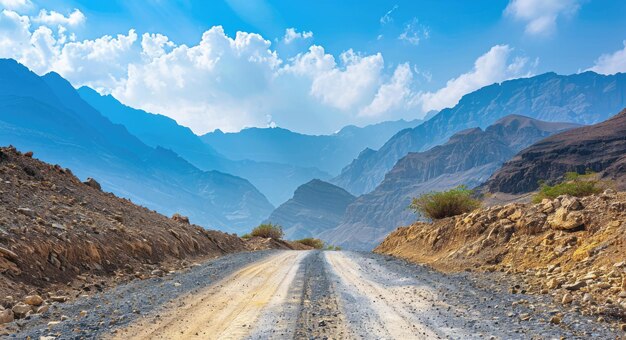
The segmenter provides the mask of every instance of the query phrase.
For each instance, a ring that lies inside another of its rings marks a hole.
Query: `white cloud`
[[[32,2],[29,0],[0,0],[0,7],[11,10],[24,10],[32,8],[33,6]]]
[[[361,54],[350,49],[336,57],[326,52],[322,46],[313,45],[289,59],[282,59],[268,40],[258,34],[239,32],[233,37],[226,35],[222,27],[216,26],[206,31],[196,45],[178,45],[165,35],[145,33],[140,36],[132,29],[125,33],[78,41],[74,34],[75,25],[34,24],[34,18],[4,9],[0,14],[0,57],[14,58],[40,74],[55,70],[77,87],[87,85],[103,93],[111,93],[127,105],[166,115],[191,128],[197,133],[204,133],[219,128],[225,131],[235,131],[248,126],[280,126],[308,133],[328,133],[348,124],[368,124],[387,119],[412,119],[427,111],[453,105],[464,94],[485,85],[521,74],[527,69],[525,58],[512,58],[509,46],[497,46],[476,61],[474,70],[449,81],[444,89],[430,93],[419,92],[415,89],[421,78],[427,79],[431,76],[406,63],[394,66],[386,65],[382,54]]]
[[[313,33],[310,31],[297,32],[294,28],[287,28],[284,36],[283,41],[287,44],[289,44],[296,40],[301,39],[305,40],[313,37]]]
[[[580,0],[511,0],[503,13],[526,23],[525,32],[530,35],[542,35],[549,34],[555,31],[558,18],[562,16],[571,17],[580,9]]]
[[[439,91],[422,93],[416,98],[421,104],[423,113],[433,110],[440,110],[447,107],[452,107],[460,100],[462,96],[468,93],[490,84],[503,81],[508,79],[530,75],[529,71],[526,71],[528,62],[527,58],[521,57],[515,57],[511,60],[512,49],[507,45],[497,45],[492,47],[489,51],[477,59],[472,70],[448,81],[445,87],[438,90]]]
[[[398,37],[398,39],[406,42],[413,45],[418,45],[422,39],[428,39],[430,35],[430,31],[428,27],[420,24],[417,18],[413,18],[413,19],[405,24],[403,31]]]
[[[361,110],[359,114],[366,116],[378,116],[387,113],[391,110],[405,110],[413,108],[407,105],[414,93],[410,90],[413,79],[413,75],[409,63],[404,63],[397,67],[390,81],[380,86],[372,102]]]
[[[393,12],[398,9],[398,5],[396,4],[388,11],[387,11],[385,15],[379,19],[380,23],[383,25],[387,24],[394,21],[392,20],[394,20],[392,16]]]
[[[39,13],[37,17],[33,18],[32,21],[38,23],[46,25],[57,26],[55,25],[69,26],[71,27],[80,25],[84,23],[86,19],[84,15],[80,10],[76,9],[71,13],[67,16],[55,11],[47,11],[46,9],[42,9]]]
[[[626,40],[622,42],[624,43],[624,48],[614,52],[615,53],[610,53],[601,55],[595,62],[594,66],[589,69],[590,70],[598,73],[605,74],[613,74],[621,72],[626,72]]]

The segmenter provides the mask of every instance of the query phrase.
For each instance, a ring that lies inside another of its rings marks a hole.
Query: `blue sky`
[[[246,126],[277,125],[308,133],[330,133],[351,122],[360,125],[386,120],[419,118],[429,111],[454,105],[463,94],[493,82],[550,71],[569,74],[591,69],[607,74],[626,71],[626,19],[626,2],[619,0],[590,0],[366,1],[287,1],[233,0],[141,1],[0,0],[5,18],[0,17],[0,33],[20,36],[6,28],[16,29],[8,10],[29,19],[28,36],[20,43],[0,43],[0,56],[17,58],[38,73],[54,70],[66,77],[76,86],[89,85],[104,93],[111,93],[127,104],[168,115],[200,134],[216,128],[234,131]],[[49,26],[48,40],[44,32],[34,33],[41,26]],[[34,42],[33,35],[46,42],[47,49]],[[255,33],[251,36],[236,37],[237,32]],[[145,38],[143,33],[162,34]],[[211,28],[220,25],[224,31]]]

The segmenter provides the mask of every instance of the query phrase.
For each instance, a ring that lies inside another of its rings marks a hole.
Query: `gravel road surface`
[[[544,297],[505,293],[511,284],[496,274],[444,274],[396,259],[375,254],[344,251],[264,251],[228,255],[161,278],[133,282],[72,303],[54,305],[50,313],[20,322],[21,331],[12,336],[16,338],[49,339],[116,338],[121,339],[416,339],[498,339],[620,338],[624,334],[612,333],[605,325],[581,316],[572,316]],[[566,314],[558,325],[549,321],[561,313]]]

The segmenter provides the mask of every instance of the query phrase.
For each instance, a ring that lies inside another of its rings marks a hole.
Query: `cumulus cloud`
[[[313,37],[313,32],[309,31],[297,32],[295,28],[287,28],[285,34],[283,38],[283,40],[286,44],[290,44],[296,40],[301,39],[305,40]]]
[[[588,69],[597,73],[606,74],[613,74],[621,72],[626,72],[626,40],[622,42],[624,43],[624,48],[614,52],[615,53],[610,53],[601,55],[595,62],[594,66]]]
[[[0,57],[14,58],[40,74],[55,70],[77,87],[87,85],[103,93],[111,93],[125,104],[152,112],[164,114],[191,128],[197,133],[204,133],[219,128],[225,131],[236,131],[249,126],[280,126],[308,133],[328,133],[348,124],[368,124],[388,119],[417,118],[421,113],[453,105],[464,94],[485,85],[522,74],[527,67],[526,59],[511,57],[512,49],[507,46],[496,46],[477,60],[473,70],[448,82],[445,88],[434,92],[420,92],[415,89],[420,79],[430,77],[408,63],[387,65],[381,53],[363,54],[350,49],[336,56],[326,52],[323,46],[313,45],[289,59],[281,58],[271,42],[259,34],[242,32],[229,37],[219,25],[204,32],[199,42],[193,45],[178,45],[163,34],[144,33],[140,35],[132,29],[122,34],[108,35],[93,39],[77,40],[73,32],[77,24],[70,24],[72,15],[65,17],[63,26],[57,21],[41,22],[38,15],[31,17],[6,9],[0,12]],[[292,33],[307,38],[308,32],[298,32],[294,29]]]
[[[558,18],[562,16],[571,16],[575,14],[580,7],[580,0],[511,0],[503,13],[526,23],[525,32],[531,35],[538,35],[549,34],[555,31]]]
[[[47,11],[46,9],[42,9],[39,13],[37,17],[33,18],[33,22],[40,23],[40,24],[56,26],[56,25],[69,26],[71,27],[80,25],[84,23],[86,19],[84,15],[80,10],[76,9],[71,13],[67,16],[55,11]]]
[[[488,52],[478,58],[475,62],[472,70],[448,81],[446,86],[434,92],[429,92],[421,93],[417,99],[421,104],[423,112],[427,112],[433,110],[440,110],[444,108],[454,106],[460,99],[464,95],[487,85],[513,78],[530,75],[526,69],[528,65],[528,59],[523,57],[518,57],[511,58],[513,49],[506,45],[495,45]]]

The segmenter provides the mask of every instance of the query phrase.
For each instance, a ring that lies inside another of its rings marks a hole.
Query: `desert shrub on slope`
[[[268,238],[277,239],[281,239],[284,234],[281,226],[270,223],[262,224],[254,228],[251,233],[251,236],[256,237]]]
[[[594,173],[579,174],[575,172],[569,172],[565,174],[565,180],[562,182],[551,186],[546,184],[541,184],[539,192],[533,197],[533,202],[538,203],[545,199],[553,199],[563,195],[569,195],[577,197],[583,197],[599,193],[606,189],[607,183],[597,180]]]
[[[320,249],[324,248],[324,243],[322,240],[314,238],[306,238],[294,241],[311,247],[315,249]]]
[[[409,207],[413,211],[431,219],[440,219],[458,215],[469,212],[480,207],[480,201],[472,197],[473,191],[468,189],[464,186],[459,186],[451,190],[440,192],[433,192],[425,194],[413,199]]]

